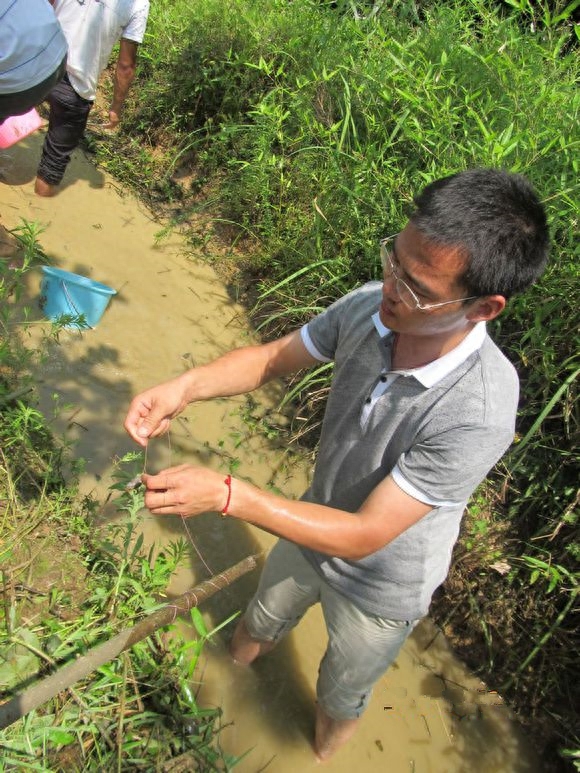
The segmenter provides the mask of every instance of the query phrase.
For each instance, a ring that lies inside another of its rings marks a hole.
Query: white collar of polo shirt
[[[427,388],[433,386],[466,360],[470,355],[481,347],[486,337],[486,325],[483,321],[477,323],[463,340],[449,352],[428,364],[414,369],[394,371],[402,375],[411,375]],[[378,311],[372,315],[372,320],[379,337],[383,338],[393,332],[382,324]]]

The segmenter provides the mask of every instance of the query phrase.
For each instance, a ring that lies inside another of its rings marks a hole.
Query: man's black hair
[[[500,294],[507,298],[526,289],[540,276],[546,264],[549,250],[549,237],[545,212],[537,194],[527,179],[523,176],[496,169],[472,169],[431,182],[415,199],[416,210],[411,216],[411,221],[422,234],[436,243],[462,248],[467,259],[464,273],[460,280],[469,295],[480,296]]]

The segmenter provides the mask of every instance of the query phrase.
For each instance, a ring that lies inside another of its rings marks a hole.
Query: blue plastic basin
[[[106,285],[83,276],[50,266],[42,266],[43,275],[41,286],[40,306],[47,318],[53,321],[57,321],[65,316],[76,318],[67,323],[66,327],[87,328],[95,328],[102,316],[112,295],[116,294],[116,290]]]

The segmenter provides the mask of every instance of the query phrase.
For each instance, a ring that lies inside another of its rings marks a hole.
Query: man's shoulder
[[[114,5],[104,4],[104,10],[111,13],[127,22],[135,17],[143,17],[147,18],[150,8],[150,0],[120,0]],[[57,17],[70,9],[74,10],[78,10],[77,6],[79,5],[78,0],[55,0],[53,7],[55,13]]]
[[[369,282],[341,297],[326,310],[326,314],[322,313],[321,318],[333,319],[341,329],[353,331],[359,329],[361,325],[373,327],[372,317],[378,310],[380,303],[382,291],[382,282]]]
[[[461,417],[465,422],[492,426],[507,426],[511,428],[515,419],[519,395],[519,377],[514,366],[490,337],[486,335],[480,347],[466,361],[462,376],[456,384],[455,404],[450,405],[451,413]]]
[[[119,0],[117,7],[114,9],[114,13],[122,20],[125,25],[135,19],[143,18],[147,19],[150,8],[150,0]]]
[[[150,8],[150,0],[128,0],[128,5],[130,12],[131,17],[143,17],[147,18]]]
[[[136,25],[143,26],[147,24],[150,7],[150,0],[118,0],[116,4],[108,8],[110,15],[118,20],[124,28],[130,28]]]
[[[351,291],[340,298],[337,304],[352,311],[356,310],[364,314],[368,313],[370,315],[374,314],[378,309],[380,302],[382,291],[382,283],[377,281],[371,281]]]
[[[366,319],[370,320],[373,314],[377,311],[380,301],[382,284],[378,282],[370,282],[340,297],[310,321],[308,325],[323,326],[329,324],[332,319],[332,324],[344,321],[354,322],[355,320]]]
[[[364,285],[352,291],[341,297],[307,323],[308,334],[319,352],[326,358],[334,359],[339,342],[354,346],[374,328],[372,316],[378,310],[381,294],[381,283],[373,282]]]
[[[145,34],[147,25],[150,6],[149,0],[124,0],[123,10],[119,17],[122,24],[122,31],[120,37],[125,40],[138,44],[142,44]]]
[[[143,13],[148,14],[150,7],[150,0],[132,0],[132,7],[134,13]]]
[[[499,347],[488,335],[486,335],[479,352],[481,362],[486,369],[493,372],[504,379],[506,382],[519,385],[519,378],[516,368]]]
[[[381,295],[383,284],[381,281],[370,281],[351,291],[344,296],[346,298],[357,299],[361,300],[371,298],[376,301],[376,297]]]

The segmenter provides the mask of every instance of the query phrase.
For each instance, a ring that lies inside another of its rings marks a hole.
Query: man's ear
[[[479,298],[471,304],[466,316],[470,322],[489,321],[497,317],[504,310],[506,303],[505,297],[501,295],[492,295]]]

